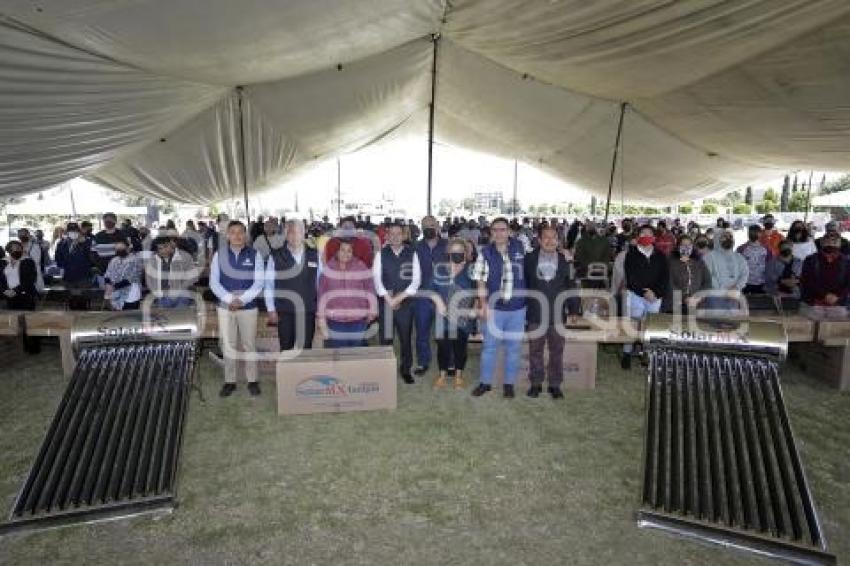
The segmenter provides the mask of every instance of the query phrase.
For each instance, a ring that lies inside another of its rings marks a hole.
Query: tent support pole
[[[239,134],[241,167],[243,191],[246,219],[246,224],[250,227],[250,217],[248,193],[247,171],[245,147],[244,126],[243,101],[243,86],[237,86],[236,89],[238,97],[239,121]]]
[[[604,221],[607,225],[609,215],[612,193],[613,186],[619,150],[625,111],[627,106],[627,102],[622,102],[620,106],[620,112],[613,156],[606,202]]]
[[[516,159],[514,161],[513,188],[513,199],[512,206],[513,216],[516,217],[518,213],[517,190],[518,192],[518,163]]]
[[[431,74],[431,95],[429,107],[428,155],[427,201],[427,214],[432,215],[432,196],[433,174],[433,154],[434,142],[435,120],[436,88],[437,72],[437,58],[440,35],[435,33],[432,37],[433,48],[433,52]]]
[[[341,161],[339,155],[337,158],[337,206],[338,224],[341,223],[342,218],[341,213]]]

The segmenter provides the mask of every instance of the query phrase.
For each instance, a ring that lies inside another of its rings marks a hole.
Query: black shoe
[[[631,368],[631,354],[627,354],[625,352],[622,356],[621,361],[621,368],[624,370],[630,370]]]
[[[531,398],[538,398],[540,394],[542,391],[542,386],[540,385],[531,385],[527,392],[527,396]]]
[[[229,397],[237,388],[236,384],[232,383],[225,383],[222,387],[219,393],[220,397]]]
[[[548,390],[549,393],[553,399],[563,399],[564,395],[560,387],[549,387]]]
[[[514,386],[509,384],[505,384],[503,387],[503,394],[504,398],[514,398],[515,396]]]
[[[484,384],[480,382],[472,392],[471,391],[472,396],[479,397],[490,391],[491,391],[491,385]]]
[[[251,396],[255,397],[260,395],[261,393],[260,387],[258,383],[259,382],[252,382],[248,383],[247,388]]]
[[[413,373],[417,376],[422,376],[428,371],[429,367],[428,365],[424,365],[426,366],[421,366],[416,368]]]
[[[415,382],[414,378],[411,375],[409,371],[407,372],[403,372],[401,376],[405,384],[414,384]]]

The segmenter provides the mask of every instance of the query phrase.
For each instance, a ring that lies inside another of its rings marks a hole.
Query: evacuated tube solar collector
[[[694,321],[661,315],[648,318],[643,336],[650,363],[647,381],[642,493],[637,524],[794,562],[808,564],[836,564],[835,556],[829,553],[789,421],[779,379],[779,364],[786,358],[788,344],[783,325],[779,322],[715,321]]]
[[[198,318],[194,311],[141,311],[80,314],[76,319],[71,336],[77,359],[73,374],[6,523],[0,526],[0,533],[131,516],[143,513],[170,511],[175,504],[176,474],[192,376],[197,357]]]

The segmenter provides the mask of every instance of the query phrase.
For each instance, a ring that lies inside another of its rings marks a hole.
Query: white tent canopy
[[[239,141],[241,95],[248,188],[253,192],[272,185],[311,161],[360,148],[401,129],[426,128],[431,84],[432,34],[439,33],[435,130],[437,139],[530,162],[599,194],[606,191],[621,102],[628,102],[622,141],[622,181],[627,199],[662,204],[700,197],[797,168],[846,169],[850,158],[850,3],[845,0],[560,0],[356,0],[125,0],[2,0],[0,10],[0,195],[36,191],[81,175],[122,191],[203,204],[242,193],[242,171]]]

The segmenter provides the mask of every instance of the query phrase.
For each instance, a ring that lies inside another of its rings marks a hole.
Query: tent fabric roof
[[[707,195],[797,168],[843,169],[850,161],[850,3],[845,0],[557,0],[413,0],[240,0],[128,0],[121,2],[86,0],[4,0],[0,18],[0,195],[38,190],[81,175],[126,192],[204,203],[241,193],[242,174],[239,151],[239,102],[244,112],[247,179],[252,192],[267,187],[314,160],[365,146],[401,130],[425,127],[430,97],[432,34],[440,32],[437,66],[436,134],[439,140],[521,159],[601,194],[606,191],[621,100],[630,103],[624,120],[622,181],[627,198],[662,205]]]

